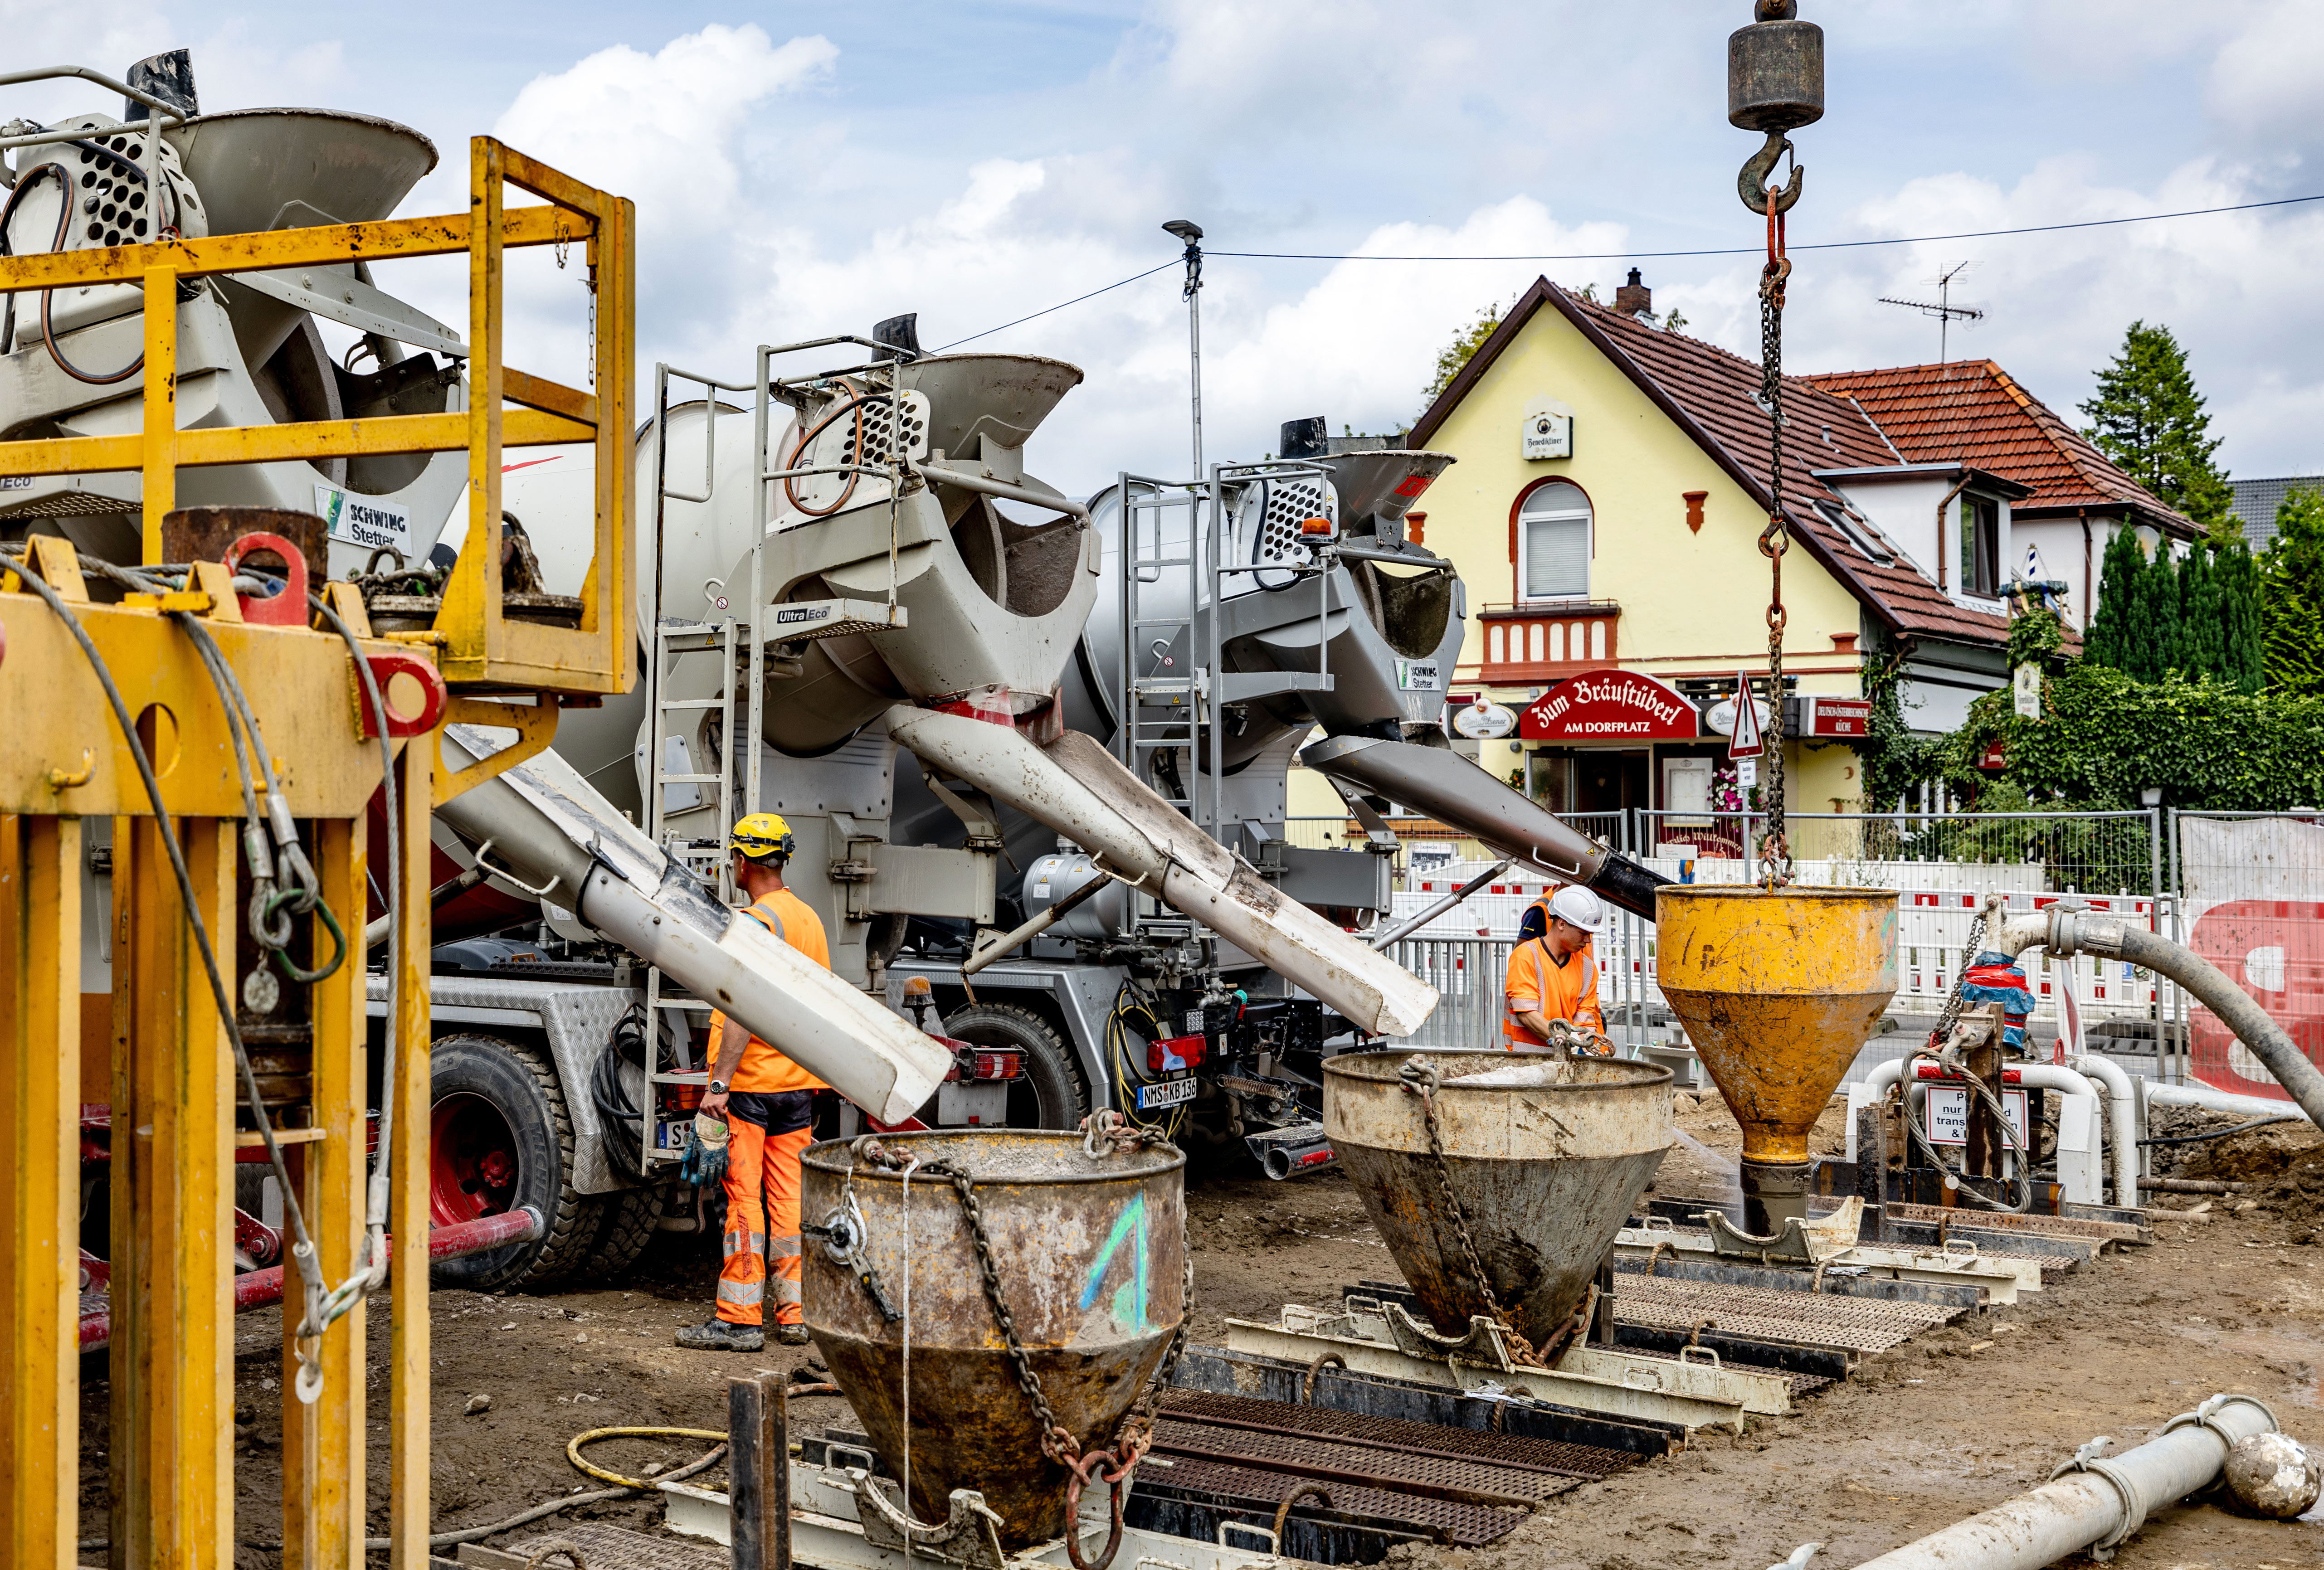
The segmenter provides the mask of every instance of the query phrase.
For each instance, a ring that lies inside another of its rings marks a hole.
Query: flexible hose
[[[724,1446],[729,1437],[726,1431],[661,1427],[614,1427],[595,1428],[576,1435],[569,1440],[565,1453],[572,1464],[585,1474],[631,1491],[651,1491],[669,1477],[650,1480],[628,1477],[595,1465],[582,1455],[583,1446],[614,1437],[678,1437],[715,1439]]]

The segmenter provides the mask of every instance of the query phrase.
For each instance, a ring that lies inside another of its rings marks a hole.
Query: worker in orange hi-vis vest
[[[1602,1036],[1603,1022],[1599,998],[1600,969],[1594,952],[1594,936],[1604,928],[1605,912],[1601,900],[1587,889],[1563,886],[1542,904],[1545,924],[1537,935],[1522,937],[1509,956],[1505,989],[1504,1047],[1514,1051],[1548,1047],[1552,1022],[1563,1022]]]
[[[725,1117],[729,1126],[724,1251],[714,1318],[678,1331],[677,1345],[692,1350],[758,1351],[764,1345],[763,1303],[771,1294],[776,1340],[788,1346],[808,1344],[801,1300],[801,1153],[812,1139],[813,1092],[828,1088],[764,1040],[747,1033],[721,1013],[713,1017],[710,1049],[713,1069],[700,1113]],[[729,838],[734,883],[753,900],[744,913],[810,959],[829,968],[827,939],[821,919],[784,884],[783,870],[796,846],[787,822],[776,813],[754,813],[737,821]]]

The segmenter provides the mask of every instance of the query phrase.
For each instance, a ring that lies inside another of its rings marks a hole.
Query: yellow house
[[[1517,713],[1517,734],[1471,742],[1480,763],[1563,813],[1700,813],[1723,799],[1737,674],[1750,677],[1766,713],[1770,568],[1758,543],[1769,516],[1770,419],[1757,402],[1759,367],[1699,340],[1659,328],[1637,272],[1609,309],[1537,280],[1404,441],[1456,457],[1406,519],[1413,537],[1456,564],[1469,596],[1469,622],[1453,699]],[[1975,695],[2005,684],[2010,502],[2032,492],[2015,480],[1955,462],[1907,463],[1854,400],[1786,377],[1784,507],[1794,537],[1782,576],[1788,805],[1793,812],[1857,812],[1865,805],[1851,737],[1863,734],[1862,671],[1867,656],[1900,660],[1908,721],[1916,730],[1951,730]],[[1956,550],[1964,569],[1940,582]],[[1485,730],[1508,720],[1480,709]]]

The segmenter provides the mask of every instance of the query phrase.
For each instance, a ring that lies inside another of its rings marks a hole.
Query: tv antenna
[[[1966,305],[1955,306],[1950,303],[1950,283],[1974,264],[1971,261],[1954,263],[1933,280],[1939,285],[1940,301],[1933,303],[1879,296],[1879,302],[1913,308],[1939,318],[1941,323],[1941,363],[1949,363],[1949,330],[1951,320],[1975,321],[1982,318],[1986,313],[1981,308]]]

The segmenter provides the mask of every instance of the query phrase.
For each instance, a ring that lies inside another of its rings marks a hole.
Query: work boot
[[[810,1334],[803,1323],[786,1323],[778,1325],[775,1331],[775,1337],[779,1344],[788,1346],[804,1346],[811,1344]]]
[[[764,1345],[764,1334],[760,1327],[733,1324],[714,1318],[701,1325],[683,1327],[676,1333],[675,1344],[683,1349],[734,1352],[754,1352],[761,1350]]]

